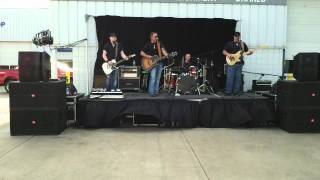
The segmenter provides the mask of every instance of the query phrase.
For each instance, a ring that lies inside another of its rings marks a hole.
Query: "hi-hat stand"
[[[203,74],[202,80],[202,84],[197,84],[197,88],[199,95],[202,94],[215,94],[213,88],[210,84],[208,80],[207,79],[207,73],[208,65],[207,65],[208,63],[207,58],[205,64],[201,64],[201,63],[198,58],[198,65],[199,63],[202,67],[202,76]]]

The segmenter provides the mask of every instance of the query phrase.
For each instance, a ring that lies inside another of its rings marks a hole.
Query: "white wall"
[[[47,30],[49,27],[49,13],[48,9],[29,9],[31,8],[25,9],[4,9],[0,8],[0,13],[1,21],[5,21],[6,25],[0,28],[0,41],[32,41],[33,36],[37,33],[43,30]]]
[[[32,44],[32,39],[35,34],[43,30],[48,29],[49,19],[49,13],[48,9],[37,9],[31,8],[23,9],[19,8],[17,9],[3,8],[5,9],[0,8],[0,15],[1,21],[6,23],[5,26],[0,28],[0,65],[18,65],[18,51],[29,51],[42,50],[41,48],[39,49]]]
[[[18,65],[18,52],[21,51],[32,51],[34,48],[31,42],[0,42],[0,65]]]
[[[320,34],[319,36],[320,28],[320,0],[288,0],[288,25],[287,38],[288,36],[287,44],[286,59],[292,60],[295,55],[300,52],[320,52]]]

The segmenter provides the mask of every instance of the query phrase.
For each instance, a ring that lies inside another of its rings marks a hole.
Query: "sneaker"
[[[111,92],[115,92],[115,90],[113,89],[111,89]]]

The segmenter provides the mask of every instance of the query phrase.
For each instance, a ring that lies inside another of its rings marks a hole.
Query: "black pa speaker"
[[[60,134],[66,127],[66,110],[57,108],[11,108],[10,111],[10,131],[12,136],[19,135],[51,135]]]
[[[140,90],[140,78],[119,78],[119,89],[126,90]]]
[[[307,106],[320,107],[320,83],[319,81],[309,82],[287,81],[278,81],[277,86],[277,105],[282,108],[298,107]]]
[[[10,100],[10,125],[11,135],[27,135],[54,134],[58,134],[64,130],[66,126],[66,85],[65,81],[49,81],[47,82],[12,82],[10,85]]]
[[[294,57],[294,77],[299,81],[315,81],[320,80],[320,76],[319,71],[320,73],[319,67],[320,69],[320,64],[319,53],[300,53],[295,56]]]
[[[279,110],[280,122],[279,121],[280,128],[288,132],[295,133],[305,133],[320,132],[320,108],[318,107],[301,107],[299,108],[295,108],[281,109]]]
[[[21,82],[28,82],[43,81],[47,81],[50,79],[51,71],[50,56],[45,52],[19,52],[19,58],[18,62],[19,70],[19,78]]]
[[[65,108],[66,104],[66,85],[65,81],[56,81],[52,80],[47,82],[12,82],[10,85],[10,108],[23,108],[28,107],[32,108],[53,107]]]

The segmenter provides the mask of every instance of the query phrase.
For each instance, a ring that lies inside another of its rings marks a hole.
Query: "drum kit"
[[[210,68],[207,64],[208,63],[202,64],[198,59],[198,61],[196,66],[190,66],[187,72],[182,73],[180,69],[175,68],[171,67],[165,67],[164,70],[164,81],[163,88],[169,92],[170,93],[175,91],[175,95],[186,94],[214,94],[213,88],[209,83],[207,79],[207,69]]]

